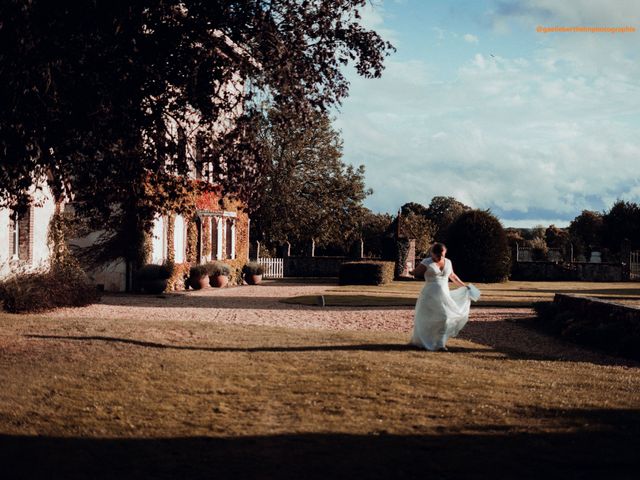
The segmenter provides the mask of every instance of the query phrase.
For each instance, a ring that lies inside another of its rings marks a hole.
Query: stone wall
[[[640,308],[635,307],[595,298],[566,294],[556,294],[552,305],[541,317],[553,330],[561,336],[574,342],[604,350],[615,355],[625,356],[629,358],[640,359]]]
[[[513,265],[511,277],[512,280],[530,281],[588,281],[617,282],[630,280],[624,265],[617,263],[586,263],[576,262],[572,263],[550,262],[518,262]]]

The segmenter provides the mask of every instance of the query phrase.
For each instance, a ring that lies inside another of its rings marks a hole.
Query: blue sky
[[[346,162],[366,165],[368,185],[375,191],[365,204],[374,211],[392,213],[409,200],[427,205],[434,195],[451,195],[476,208],[490,208],[508,226],[565,225],[584,209],[605,210],[618,198],[640,203],[640,1],[634,0],[477,0],[473,1],[375,0],[363,13],[365,23],[396,45],[397,52],[388,58],[382,79],[362,79],[350,71],[351,93],[335,116],[335,125],[342,132]],[[639,30],[634,33],[536,33],[536,26],[631,26]]]

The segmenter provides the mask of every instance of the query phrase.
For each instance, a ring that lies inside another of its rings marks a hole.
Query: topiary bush
[[[339,281],[340,285],[381,285],[393,281],[395,270],[395,262],[365,261],[363,262],[346,262],[341,265],[339,273]]]
[[[219,261],[213,261],[206,264],[206,270],[209,277],[224,276],[230,276],[231,272],[230,266],[223,262]]]
[[[173,264],[165,264],[161,265],[155,264],[147,264],[140,268],[137,272],[137,279],[141,282],[159,280],[166,280],[170,278],[172,274],[173,268]]]
[[[511,266],[511,256],[506,233],[499,220],[488,211],[480,210],[471,210],[463,213],[449,226],[447,236],[447,255],[454,264],[454,270],[460,277],[464,281],[484,282],[488,283],[506,281],[509,275]]]
[[[147,264],[141,267],[136,273],[136,291],[148,294],[158,294],[162,293],[168,289],[168,282],[174,270],[174,264],[171,262],[159,265],[157,264]]]
[[[263,265],[260,264],[256,262],[248,262],[242,267],[242,271],[243,275],[263,275],[265,270]]]
[[[207,266],[208,265],[201,265],[203,264],[199,265],[191,266],[189,270],[189,277],[192,278],[197,278],[210,275],[209,274],[209,270]]]

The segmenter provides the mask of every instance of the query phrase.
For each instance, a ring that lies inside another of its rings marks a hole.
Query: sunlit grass
[[[591,296],[631,304],[640,303],[640,284],[633,282],[530,282],[510,281],[510,282],[486,284],[481,283],[475,284],[482,292],[481,300],[472,305],[479,307],[530,307],[537,301],[551,301],[556,293],[566,293]],[[424,284],[418,281],[395,281],[386,285],[378,286],[361,286],[349,285],[330,288],[324,296],[325,306],[413,306]],[[298,296],[282,301],[286,303],[317,305],[321,302],[318,296]]]

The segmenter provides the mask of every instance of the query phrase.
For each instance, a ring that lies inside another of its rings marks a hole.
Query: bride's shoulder
[[[431,257],[427,257],[421,261],[421,265],[422,264],[427,266],[433,263],[433,259]]]

